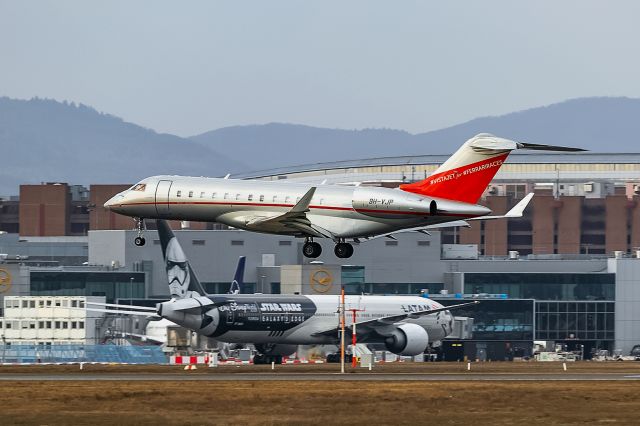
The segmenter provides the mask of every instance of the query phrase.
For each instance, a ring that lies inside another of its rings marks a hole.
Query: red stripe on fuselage
[[[326,210],[353,211],[363,213],[369,213],[397,215],[429,216],[428,212],[403,211],[397,210],[356,209],[350,207],[328,206],[310,205],[309,209]],[[157,203],[163,205],[218,205],[268,207],[274,207],[293,208],[293,204],[254,203],[244,202],[237,202],[233,203],[229,202],[191,201],[179,202],[165,202]],[[122,207],[140,205],[156,205],[156,202],[131,202],[119,204]],[[442,213],[438,216],[465,217],[473,217],[473,215],[450,213]]]

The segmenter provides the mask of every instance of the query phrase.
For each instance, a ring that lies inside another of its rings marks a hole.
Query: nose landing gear
[[[302,251],[304,256],[308,258],[316,258],[320,256],[322,252],[322,248],[320,244],[316,242],[314,242],[311,238],[307,238],[304,243]]]
[[[143,237],[144,227],[144,219],[142,218],[135,218],[137,229],[137,236],[134,240],[134,244],[137,246],[144,246],[146,242],[145,238]]]

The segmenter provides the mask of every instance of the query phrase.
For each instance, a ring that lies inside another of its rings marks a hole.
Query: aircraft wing
[[[481,302],[477,301],[458,304],[436,309],[424,311],[406,313],[372,319],[364,321],[356,322],[356,327],[359,331],[359,334],[364,334],[375,331],[378,329],[388,329],[388,327],[405,320],[418,318],[422,316],[436,314],[440,312],[452,310],[479,304]],[[324,335],[333,335],[340,329],[337,327],[327,330],[314,333],[315,336]],[[351,326],[346,327],[350,328]]]
[[[529,193],[504,215],[484,216],[477,217],[468,219],[466,219],[470,221],[477,220],[486,220],[507,218],[511,218],[522,217],[524,210],[527,206],[533,197],[535,193]]]
[[[311,187],[305,194],[290,210],[283,214],[273,217],[264,218],[264,217],[255,218],[247,223],[247,227],[267,229],[271,232],[296,233],[309,236],[320,237],[333,238],[330,232],[312,224],[309,220],[306,215],[309,211],[309,206],[317,187]]]
[[[442,228],[457,227],[471,227],[465,220],[456,220],[458,221],[453,221],[434,224],[430,225],[411,228],[407,228],[384,234],[368,237],[362,238],[367,241],[379,238],[384,237],[391,239],[395,239],[394,235],[396,234],[410,232],[417,232],[425,234],[430,236],[429,230],[433,230]],[[357,242],[361,239],[353,239]]]

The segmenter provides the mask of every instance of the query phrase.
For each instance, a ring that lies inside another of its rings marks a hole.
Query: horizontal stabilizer
[[[518,149],[537,150],[549,151],[570,152],[583,152],[588,150],[579,148],[548,145],[527,143],[523,143],[519,142],[518,144]]]
[[[154,312],[149,312],[129,310],[108,309],[92,308],[69,308],[72,309],[80,309],[92,312],[99,312],[115,314],[120,315],[128,315],[137,316],[152,317],[161,318]]]
[[[109,307],[133,310],[149,311],[156,312],[156,308],[143,306],[128,305],[114,304],[108,303],[86,302],[86,305],[94,305],[98,306]]]

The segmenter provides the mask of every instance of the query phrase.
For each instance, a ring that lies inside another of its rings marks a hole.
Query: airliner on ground
[[[137,306],[90,303],[101,307],[87,309],[159,318],[165,319],[201,334],[225,343],[252,343],[259,353],[257,360],[265,362],[279,361],[279,357],[294,353],[299,345],[336,345],[339,341],[340,318],[339,309],[340,300],[338,295],[279,295],[257,294],[206,294],[189,263],[177,239],[165,220],[157,220],[157,226],[165,260],[171,300],[158,304],[156,309]],[[445,307],[430,299],[417,296],[360,296],[348,295],[345,301],[345,309],[360,309],[356,322],[358,343],[383,343],[389,351],[402,355],[416,355],[424,352],[429,344],[443,339],[452,332],[453,320],[450,310],[478,303],[474,302]],[[353,321],[351,315],[345,315],[348,334]]]
[[[168,219],[219,222],[233,227],[251,231],[293,236],[305,238],[303,253],[306,257],[315,258],[321,254],[321,247],[313,238],[331,238],[335,243],[335,255],[340,258],[349,258],[353,253],[353,247],[348,241],[357,243],[364,239],[411,230],[424,232],[430,229],[447,226],[465,226],[467,221],[521,216],[531,194],[504,216],[489,216],[491,210],[476,203],[511,151],[521,149],[557,151],[582,151],[582,149],[514,142],[488,134],[480,134],[468,140],[430,176],[422,181],[401,185],[396,189],[376,187],[353,187],[334,185],[310,185],[281,182],[174,176],[156,176],[147,178],[107,201],[104,206],[118,213],[136,218],[138,223],[137,245],[143,245],[143,219]]]

